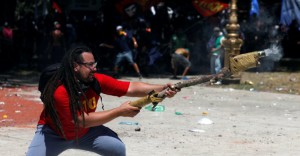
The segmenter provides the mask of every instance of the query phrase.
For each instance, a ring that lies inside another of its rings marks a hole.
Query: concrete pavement
[[[144,108],[141,111],[135,118],[119,118],[105,125],[116,131],[127,147],[127,156],[150,156],[154,155],[159,156],[165,155],[180,156],[184,155],[191,156],[200,156],[204,155],[217,156],[251,156],[255,155],[262,156],[270,155],[275,156],[285,156],[300,155],[300,128],[299,124],[300,116],[300,96],[294,95],[280,94],[250,91],[244,91],[227,88],[213,88],[202,85],[198,85],[182,89],[175,98],[165,99],[160,105],[161,111],[152,112]],[[28,146],[36,129],[32,128],[0,127],[0,155],[5,156],[20,156],[25,155]],[[103,95],[103,101],[106,110],[115,107],[125,101],[130,100],[134,100],[137,98],[119,98]],[[70,155],[75,156],[84,155],[91,156],[96,154],[75,150],[70,150],[60,154],[66,156]],[[157,83],[177,82],[177,81],[166,79],[143,79],[144,82]],[[137,125],[120,124],[122,123],[137,123]],[[134,78],[126,78],[130,80],[138,80]],[[140,127],[140,131],[135,130]]]

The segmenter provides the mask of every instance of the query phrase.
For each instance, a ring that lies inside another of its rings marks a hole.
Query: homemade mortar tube
[[[239,72],[255,67],[256,67],[260,64],[259,63],[258,59],[267,55],[264,51],[255,51],[257,52],[252,52],[238,55],[232,58],[230,58],[230,69],[229,69],[225,67],[222,69],[222,71],[217,74],[204,76],[198,76],[192,79],[180,82],[174,84],[173,89],[177,89],[179,90],[182,88],[191,86],[203,83],[214,80],[218,80],[229,77],[233,74]],[[149,95],[135,101],[130,101],[130,105],[141,108],[150,103],[152,103],[155,105],[160,102],[164,100],[166,96],[165,97],[165,92],[166,92],[168,88],[158,93],[153,91],[154,92],[149,93]]]
[[[179,90],[186,87],[192,86],[203,83],[208,82],[212,80],[221,79],[223,78],[231,75],[229,70],[227,68],[223,68],[221,72],[217,74],[213,75],[202,76],[198,76],[192,79],[176,83],[172,88],[172,89],[176,89]],[[130,105],[137,107],[143,107],[150,103],[152,103],[156,104],[163,101],[166,98],[165,93],[169,88],[166,89],[158,93],[153,91],[152,93],[149,93],[149,95],[141,98],[135,101],[132,101],[131,100]]]
[[[230,58],[230,70],[232,74],[247,70],[248,69],[256,67],[261,64],[260,63],[258,60],[259,58],[267,56],[266,55],[264,51],[257,51],[255,52],[251,52],[243,54],[238,55]]]

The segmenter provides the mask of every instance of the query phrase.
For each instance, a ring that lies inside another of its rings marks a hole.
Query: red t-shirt
[[[54,97],[55,105],[58,115],[62,124],[63,129],[66,136],[67,140],[72,140],[76,138],[76,133],[74,127],[74,125],[69,105],[69,97],[65,87],[62,85],[58,87],[54,93]],[[99,83],[101,87],[101,93],[103,93],[108,95],[119,96],[119,97],[125,95],[127,92],[130,82],[124,81],[120,81],[108,76],[101,74],[95,73],[97,74],[94,74],[96,79]],[[82,97],[81,96],[82,101],[82,105],[83,104],[87,111],[86,113],[95,112],[95,111],[97,107],[97,102],[99,98],[99,94],[98,96],[95,91],[90,87],[85,94],[87,98],[88,102]],[[46,117],[45,114],[44,109],[41,114],[39,119],[38,124],[44,125],[45,124],[49,125],[52,129],[55,129],[55,126],[50,118],[51,117]],[[81,128],[78,132],[78,137],[80,138],[81,137],[88,132],[89,128]],[[58,133],[62,136],[59,132],[56,133]]]

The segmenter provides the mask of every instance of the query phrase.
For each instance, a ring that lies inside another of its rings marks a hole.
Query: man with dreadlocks
[[[172,88],[172,84],[161,85],[157,84],[151,84],[140,82],[131,82],[118,80],[104,74],[96,73],[96,67],[97,63],[90,49],[83,46],[71,48],[62,60],[61,66],[58,70],[48,82],[41,94],[41,98],[44,105],[44,109],[39,119],[36,132],[30,145],[27,154],[29,156],[58,155],[64,151],[72,148],[85,150],[94,152],[101,155],[107,155],[111,156],[116,155],[121,156],[126,154],[125,146],[115,132],[103,125],[118,117],[134,117],[139,113],[140,108],[131,106],[129,101],[125,102],[119,106],[110,110],[96,111],[98,99],[102,97],[93,89],[92,84],[96,82],[101,86],[101,93],[120,97],[122,96],[139,97],[146,96],[147,93],[153,90],[160,91],[167,89],[166,94],[167,97],[172,97],[178,92]]]

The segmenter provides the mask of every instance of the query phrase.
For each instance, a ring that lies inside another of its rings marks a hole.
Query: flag
[[[259,16],[259,7],[258,0],[252,0],[251,5],[250,16],[253,16],[253,14],[257,14],[255,15]]]
[[[281,15],[280,19],[280,23],[286,25],[290,25],[292,20],[296,19],[299,24],[300,22],[300,0],[282,0]]]
[[[62,10],[58,4],[54,1],[52,3],[52,8],[56,10],[57,10],[58,13],[62,13]]]
[[[224,9],[228,8],[228,4],[226,3],[221,2],[217,0],[193,0],[192,3],[194,7],[201,15],[205,17],[207,16],[211,16],[223,10]]]

